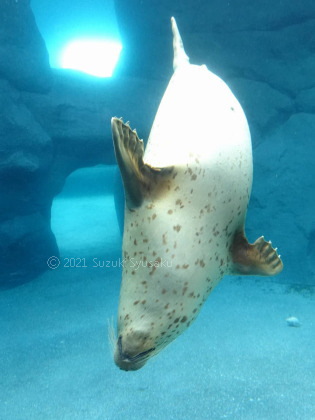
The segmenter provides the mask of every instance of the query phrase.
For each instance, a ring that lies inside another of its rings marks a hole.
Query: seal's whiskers
[[[113,317],[112,317],[107,320],[108,328],[108,336],[110,347],[110,349],[113,357],[115,349],[115,348],[117,340],[117,336],[115,330]]]

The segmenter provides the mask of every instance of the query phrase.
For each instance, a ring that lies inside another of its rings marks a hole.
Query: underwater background
[[[315,6],[312,0],[294,1],[204,0],[123,0],[57,1],[1,0],[0,7],[0,329],[0,419],[245,419],[315,419],[315,220],[315,153],[314,149],[315,113]],[[121,274],[119,263],[121,256],[123,193],[115,161],[110,126],[110,117],[117,116],[129,120],[141,138],[147,139],[159,103],[172,73],[172,53],[171,16],[175,16],[191,63],[204,64],[226,82],[240,102],[247,116],[252,136],[254,167],[253,189],[248,211],[246,229],[250,242],[262,234],[278,248],[284,263],[284,271],[274,278],[226,276],[209,297],[196,321],[189,329],[142,369],[135,372],[122,372],[114,365],[107,327],[117,315]],[[82,37],[100,37],[120,42],[123,48],[112,77],[100,78],[72,69],[62,68],[58,56],[66,41]]]

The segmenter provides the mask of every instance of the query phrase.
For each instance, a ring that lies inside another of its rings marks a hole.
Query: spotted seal
[[[252,184],[252,152],[250,134],[246,118],[240,104],[226,84],[204,66],[191,65],[183,47],[174,17],[172,20],[174,56],[174,72],[158,109],[145,152],[143,142],[129,125],[117,118],[112,118],[112,129],[115,152],[124,185],[126,202],[123,247],[124,264],[120,296],[117,333],[114,355],[115,362],[122,370],[135,370],[141,368],[149,358],[156,354],[185,330],[194,321],[207,297],[225,274],[273,275],[279,273],[283,267],[280,257],[270,243],[260,237],[252,245],[247,241],[244,231],[245,218]]]

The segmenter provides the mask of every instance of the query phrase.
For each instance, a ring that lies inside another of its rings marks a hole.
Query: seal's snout
[[[154,351],[155,349],[154,347],[148,348],[145,338],[140,334],[134,333],[134,334],[127,336],[125,341],[121,335],[117,341],[114,357],[114,361],[119,368],[126,371],[133,370],[137,370],[144,366],[144,365]]]

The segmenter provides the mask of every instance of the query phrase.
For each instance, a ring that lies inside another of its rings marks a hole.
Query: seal
[[[191,65],[183,47],[174,17],[172,20],[174,56],[174,72],[158,109],[145,152],[143,142],[129,125],[117,118],[112,118],[112,129],[115,152],[125,191],[125,223],[123,239],[123,268],[114,359],[119,368],[129,371],[139,369],[152,357],[183,332],[194,321],[207,297],[225,274],[239,274],[271,276],[279,273],[283,267],[280,257],[270,243],[260,237],[252,245],[247,240],[244,231],[245,220],[252,182],[252,152],[250,134],[247,121],[241,106],[227,85],[204,66]]]

